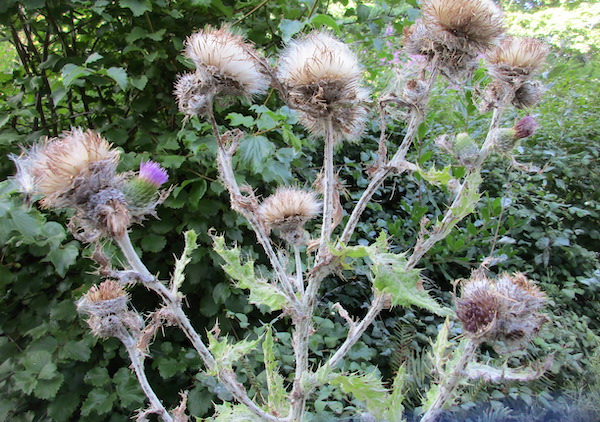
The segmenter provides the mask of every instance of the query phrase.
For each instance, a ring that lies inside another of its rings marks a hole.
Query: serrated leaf
[[[230,126],[243,126],[249,128],[253,126],[254,126],[255,119],[251,116],[246,116],[239,113],[232,113],[234,112],[227,114],[227,118],[230,122]]]
[[[85,339],[77,341],[73,340],[68,341],[60,350],[59,355],[60,359],[69,359],[81,361],[85,362],[88,361],[91,355],[91,349],[89,345]]]
[[[382,419],[390,421],[404,422],[404,407],[402,403],[404,402],[406,391],[405,385],[407,380],[406,370],[404,366],[400,366],[394,379],[391,393],[386,400],[386,408],[382,414]]]
[[[297,20],[282,19],[279,25],[279,28],[281,32],[281,36],[283,41],[287,43],[291,40],[294,35],[301,31],[304,27],[305,23]]]
[[[340,34],[340,28],[336,21],[330,16],[322,14],[317,14],[319,15],[315,15],[311,20],[312,25],[323,25],[328,27],[332,29],[337,33],[335,34]]]
[[[183,369],[184,369],[178,360],[174,358],[163,358],[156,360],[158,369],[162,378],[167,379],[172,377]]]
[[[191,255],[198,247],[197,238],[197,234],[193,229],[184,233],[184,237],[185,243],[184,250],[181,257],[176,260],[175,269],[172,277],[171,284],[171,288],[174,293],[178,291],[178,290],[185,280],[185,276],[184,272],[185,268],[191,260]]]
[[[130,407],[132,404],[139,405],[143,404],[146,398],[134,374],[128,368],[120,368],[113,377],[113,382],[114,382],[117,395],[123,407]]]
[[[75,242],[71,242],[68,244],[63,246],[56,249],[50,251],[44,261],[50,261],[54,266],[56,271],[61,277],[65,277],[68,270],[71,266],[75,264],[76,260],[79,255],[79,248]]]
[[[191,415],[197,417],[204,415],[212,406],[212,396],[203,385],[197,385],[189,392],[188,399],[188,410]]]
[[[126,90],[128,83],[128,76],[126,70],[120,67],[111,67],[106,70],[106,74],[113,79],[117,83],[121,90]]]
[[[90,70],[80,66],[70,63],[64,66],[61,71],[62,77],[62,82],[65,88],[69,87],[72,84],[79,79],[91,74]]]
[[[250,136],[245,138],[240,142],[239,151],[239,155],[243,163],[249,166],[254,173],[258,173],[262,171],[265,162],[268,157],[274,153],[275,145],[264,136],[260,135],[258,136]]]
[[[93,63],[97,61],[102,59],[103,57],[102,55],[96,52],[94,52],[88,56],[84,63],[87,65],[88,64]]]
[[[287,408],[287,396],[283,382],[283,377],[280,375],[278,367],[278,361],[275,356],[274,350],[275,350],[274,342],[272,334],[272,330],[270,326],[268,326],[265,333],[265,338],[262,345],[263,351],[266,375],[268,391],[269,392],[268,397],[269,408],[275,411],[279,414],[284,414],[285,409]]]
[[[142,239],[140,244],[143,250],[155,253],[162,251],[165,247],[167,242],[164,236],[155,234],[146,234]]]
[[[256,277],[254,267],[254,262],[249,260],[242,264],[240,250],[236,247],[229,249],[225,247],[224,236],[213,236],[213,248],[223,259],[225,263],[222,267],[227,274],[234,280],[236,287],[250,290],[249,301],[254,304],[267,306],[272,310],[278,310],[287,306],[288,302],[287,297],[280,288],[260,278]]]
[[[21,208],[13,208],[9,210],[9,214],[16,229],[23,237],[27,242],[33,242],[35,236],[36,236],[41,232],[43,223],[43,217],[38,213],[33,212],[29,213]]]
[[[256,349],[261,338],[252,341],[248,340],[241,340],[234,343],[230,343],[227,337],[217,338],[210,332],[208,333],[209,345],[209,349],[212,353],[217,361],[217,368],[231,368],[235,362],[236,363],[245,355]],[[210,374],[215,376],[218,374],[214,373]]]
[[[371,414],[378,415],[384,411],[386,405],[388,394],[388,390],[384,387],[380,378],[374,371],[367,374],[360,374],[340,375],[332,379],[330,383],[338,387],[347,394],[351,394],[358,400],[365,403],[366,408]]]
[[[152,3],[148,0],[120,0],[119,5],[124,8],[129,8],[132,12],[134,17],[140,16],[146,12],[152,10]]]
[[[134,77],[130,77],[129,82],[130,80],[131,85],[141,91],[144,89],[148,82],[148,80],[147,76],[143,75],[140,76],[136,78]]]
[[[12,377],[13,382],[18,389],[26,394],[31,394],[37,384],[37,379],[36,374],[26,371],[16,372]]]
[[[32,351],[26,354],[22,360],[22,362],[27,371],[35,375],[41,379],[45,379],[48,380],[53,378],[56,374],[57,367],[52,360],[52,355],[48,351],[42,350],[38,350],[36,351]]]
[[[87,416],[94,412],[99,415],[107,413],[112,410],[114,401],[116,400],[116,393],[108,391],[104,389],[100,389],[96,388],[96,389],[91,390],[81,406],[81,413],[83,416]]]
[[[53,399],[63,383],[64,379],[63,375],[57,372],[52,378],[48,379],[38,379],[37,385],[35,387],[33,392],[36,397],[47,400]]]
[[[85,376],[84,381],[88,384],[92,385],[96,387],[101,387],[106,385],[110,383],[110,377],[106,368],[102,367],[97,367],[88,371]]]

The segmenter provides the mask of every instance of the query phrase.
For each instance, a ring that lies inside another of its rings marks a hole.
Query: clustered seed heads
[[[179,76],[176,82],[174,91],[180,111],[187,116],[191,116],[203,114],[210,110],[214,98],[217,94],[244,97],[248,98],[265,92],[269,85],[269,79],[262,69],[257,59],[258,55],[254,47],[245,41],[242,36],[233,34],[229,28],[216,29],[209,27],[197,32],[187,39],[184,54],[195,63],[196,69],[195,73],[188,73]]]
[[[128,309],[128,303],[129,297],[117,281],[110,280],[106,280],[99,285],[92,286],[88,292],[77,302],[77,308],[79,312],[89,316],[87,322],[93,334],[99,337],[104,338],[114,337],[123,338],[129,332],[139,332],[143,324],[142,318],[136,313]]]
[[[273,229],[277,231],[282,238],[291,245],[301,245],[305,243],[304,227],[305,223],[319,214],[321,209],[321,205],[314,192],[296,188],[287,187],[277,188],[275,193],[266,198],[261,204],[258,211],[264,223],[269,230]]]
[[[75,128],[57,138],[47,139],[42,143],[33,146],[18,157],[12,156],[17,168],[15,179],[18,188],[28,196],[42,195],[40,202],[43,207],[56,209],[69,208],[76,210],[69,226],[82,241],[91,242],[103,237],[122,237],[132,223],[141,220],[145,214],[152,214],[156,205],[161,202],[162,196],[158,194],[158,186],[152,184],[154,200],[142,206],[132,206],[127,200],[124,190],[128,185],[125,176],[116,172],[120,152],[111,148],[110,143],[94,131]]]
[[[504,32],[504,16],[500,8],[491,0],[425,0],[422,5],[423,16],[411,27],[405,30],[405,50],[410,54],[424,55],[431,61],[435,61],[440,70],[450,78],[460,77],[463,73],[471,71],[476,65],[478,54],[485,52],[499,41]]]
[[[313,32],[290,43],[281,55],[278,72],[279,79],[289,91],[291,106],[300,111],[300,121],[313,136],[325,136],[330,119],[336,140],[357,140],[363,132],[367,114],[364,104],[368,99],[368,91],[360,86],[361,77],[363,71],[356,56],[347,45],[326,32]]]
[[[466,334],[479,342],[491,341],[498,352],[522,349],[547,319],[540,311],[546,302],[545,294],[531,281],[527,279],[525,275],[518,273],[512,275],[502,274],[495,281],[476,272],[471,278],[463,283],[461,297],[456,300],[457,317],[461,320]]]

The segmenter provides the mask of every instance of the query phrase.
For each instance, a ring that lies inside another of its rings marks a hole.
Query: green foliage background
[[[19,147],[78,125],[96,129],[123,151],[122,170],[134,170],[141,160],[151,158],[166,167],[176,188],[159,212],[160,219],[133,229],[132,236],[150,270],[167,275],[183,246],[181,232],[195,228],[203,246],[194,252],[184,288],[192,321],[201,332],[219,320],[222,330],[237,338],[264,333],[261,322],[271,322],[280,366],[288,374],[294,362],[285,323],[250,307],[244,295],[223,274],[207,233],[212,226],[263,264],[244,221],[230,210],[214,165],[215,142],[205,121],[192,120],[183,126],[171,93],[176,74],[190,67],[180,54],[185,36],[207,24],[233,23],[275,61],[277,50],[298,31],[324,26],[348,40],[361,55],[375,92],[383,87],[399,46],[401,30],[419,15],[414,1],[388,1],[384,3],[291,1],[150,0],[11,0],[0,3],[0,31],[4,48],[0,53],[0,156],[19,152]],[[600,391],[599,371],[592,371],[600,326],[599,212],[599,100],[591,88],[600,79],[593,46],[583,55],[573,50],[557,50],[543,78],[549,89],[536,113],[542,129],[523,145],[519,159],[545,168],[537,175],[511,171],[508,163],[499,158],[488,165],[484,188],[486,195],[478,210],[423,260],[424,272],[441,297],[451,302],[451,280],[466,276],[488,254],[506,259],[493,270],[522,271],[540,282],[550,298],[549,324],[527,353],[535,357],[555,352],[555,363],[548,377],[527,386],[507,385],[500,389],[475,386],[468,391],[459,414],[491,399],[491,410],[523,403],[562,408],[565,390],[581,404]],[[73,304],[98,279],[88,258],[92,250],[74,240],[63,228],[69,213],[43,213],[24,204],[7,180],[0,183],[0,302],[0,419],[15,421],[123,421],[143,404],[143,397],[116,340],[100,342],[89,335]],[[251,108],[239,103],[221,104],[219,122],[249,131],[236,163],[238,174],[266,195],[278,184],[313,181],[321,160],[318,143],[306,137],[289,111],[270,94]],[[442,320],[410,309],[396,309],[385,314],[351,351],[345,370],[370,370],[375,364],[388,382],[401,363],[412,373],[412,407],[418,403],[418,388],[430,382],[424,352]],[[412,246],[422,217],[436,218],[442,211],[447,192],[433,189],[417,177],[403,177],[382,187],[357,230],[356,242],[371,243],[383,229],[399,250]],[[201,372],[201,364],[179,332],[170,328],[153,344],[148,369],[153,386],[168,405],[175,406],[179,390],[190,389],[190,412],[196,416],[209,416],[213,401],[230,398],[214,378]],[[478,80],[463,90],[440,85],[412,158],[423,166],[448,163],[433,146],[434,137],[447,131],[467,131],[481,135],[483,121],[474,110]],[[330,312],[333,303],[340,300],[348,310],[361,315],[371,293],[362,274],[348,274],[344,282],[327,279],[311,348],[315,359],[343,339],[345,330]],[[336,159],[349,191],[344,204],[348,210],[366,183],[364,168],[373,158],[377,133],[372,130],[360,144],[346,145]],[[356,413],[357,403],[326,387],[317,394],[313,410],[318,421]],[[237,370],[254,395],[263,390],[262,355],[247,355]],[[153,310],[158,301],[142,289],[133,289],[133,301],[140,312]],[[11,161],[0,160],[0,181],[15,173]],[[402,124],[390,128],[394,139],[402,135]]]

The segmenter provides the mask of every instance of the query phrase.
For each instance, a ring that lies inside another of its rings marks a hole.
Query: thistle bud
[[[537,122],[533,116],[525,116],[516,123],[514,127],[515,135],[515,139],[520,139],[528,137],[532,135],[537,127]]]
[[[500,128],[494,130],[492,135],[493,137],[493,149],[501,154],[509,156],[512,152],[518,140],[516,136],[515,130],[512,128]]]
[[[295,188],[278,188],[274,194],[266,198],[259,207],[259,214],[267,227],[271,229],[277,230],[282,238],[292,245],[302,245],[305,241],[303,227],[305,223],[319,214],[321,206],[317,200],[314,192]]]
[[[454,142],[452,146],[452,151],[457,158],[460,163],[464,165],[469,165],[473,163],[477,158],[479,154],[479,147],[471,137],[466,133],[461,133],[456,135]]]
[[[117,281],[107,280],[96,286],[92,286],[88,292],[77,302],[77,310],[81,313],[85,314],[89,316],[87,322],[94,335],[104,338],[112,337],[123,338],[126,334],[126,330],[131,330],[135,331],[140,329],[142,322],[141,318],[135,313],[128,310],[128,304],[129,297]]]
[[[156,201],[160,186],[168,181],[168,176],[166,172],[157,162],[150,161],[140,163],[140,168],[138,176],[128,181],[123,187],[123,191],[129,205],[134,208],[144,208]]]

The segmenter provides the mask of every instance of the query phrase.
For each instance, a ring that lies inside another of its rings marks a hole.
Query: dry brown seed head
[[[85,297],[91,302],[100,302],[115,299],[120,297],[127,296],[127,294],[117,281],[111,280],[106,280],[101,283],[97,285],[92,286],[86,294]]]
[[[504,66],[516,69],[520,69],[521,73],[529,75],[535,72],[544,62],[548,53],[548,46],[541,41],[533,38],[511,37],[507,37],[502,43],[488,54],[488,61],[493,67]]]
[[[278,188],[274,194],[266,198],[261,204],[259,208],[259,213],[267,227],[282,231],[291,231],[299,229],[309,220],[319,214],[321,206],[314,192],[296,188],[287,187],[283,188]]]

